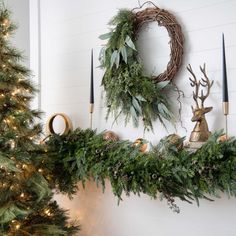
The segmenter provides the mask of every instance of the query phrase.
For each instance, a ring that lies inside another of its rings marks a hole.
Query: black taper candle
[[[228,92],[227,77],[226,61],[225,54],[225,47],[224,34],[222,34],[222,44],[223,60],[223,77],[222,84],[223,92],[222,90],[223,94],[222,92],[223,98],[223,102],[228,102]]]
[[[90,104],[94,104],[94,80],[93,76],[94,78],[93,73],[93,48],[91,51],[91,74],[90,89]]]

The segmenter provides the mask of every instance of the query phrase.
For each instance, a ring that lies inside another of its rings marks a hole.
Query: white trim
[[[33,80],[37,86],[39,90],[38,94],[37,95],[32,103],[32,108],[41,110],[41,34],[40,5],[40,0],[30,0],[29,3],[29,7],[30,37],[30,68],[33,74]]]

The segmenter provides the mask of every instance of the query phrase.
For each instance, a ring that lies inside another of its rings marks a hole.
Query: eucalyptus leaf
[[[159,111],[160,111],[165,118],[172,117],[172,114],[168,109],[163,103],[159,103],[158,106]]]
[[[166,87],[170,82],[171,81],[161,81],[163,82],[158,82],[157,85],[159,89],[162,89]]]
[[[108,32],[110,33],[106,33],[99,36],[99,39],[104,40],[109,39],[111,37],[112,33],[113,32]]]
[[[99,62],[100,60],[103,64],[103,62],[105,58],[105,54],[106,48],[104,47],[102,47],[99,54]]]
[[[116,49],[112,54],[111,56],[110,63],[110,64],[111,69],[116,61],[116,59],[118,52]]]
[[[146,99],[144,98],[142,97],[144,96],[138,95],[134,97],[136,98],[136,99],[143,102],[146,102]]]
[[[138,122],[138,116],[136,111],[134,107],[132,106],[131,105],[130,110],[131,114],[135,124],[139,123]]]
[[[139,103],[135,97],[132,98],[132,103],[135,109],[138,113],[140,116],[142,114],[142,110],[139,104]]]
[[[122,57],[126,64],[127,64],[127,51],[125,46],[122,46],[120,49],[120,50]]]
[[[136,48],[131,38],[129,38],[131,37],[127,35],[125,42],[129,47],[136,51]]]
[[[116,62],[115,60],[116,66],[117,69],[119,67],[120,57],[120,53],[118,52],[116,56]]]

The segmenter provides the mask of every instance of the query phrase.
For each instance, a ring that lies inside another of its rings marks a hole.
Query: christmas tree
[[[22,56],[20,52],[9,44],[9,37],[14,33],[16,26],[10,21],[10,13],[4,6],[0,6],[0,108],[0,235],[13,236],[23,236],[36,235],[34,236],[74,235],[78,232],[78,227],[68,221],[67,213],[58,206],[56,202],[52,199],[53,195],[52,190],[53,177],[45,167],[44,163],[45,153],[38,141],[41,133],[41,125],[36,123],[41,114],[37,111],[30,109],[30,102],[33,98],[36,91],[29,79],[30,71],[21,64]]]

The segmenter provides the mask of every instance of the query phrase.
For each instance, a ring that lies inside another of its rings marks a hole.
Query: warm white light
[[[9,35],[9,33],[7,33],[3,36],[5,40],[8,39]]]
[[[15,228],[18,230],[20,228],[20,224],[19,223],[15,225]]]

